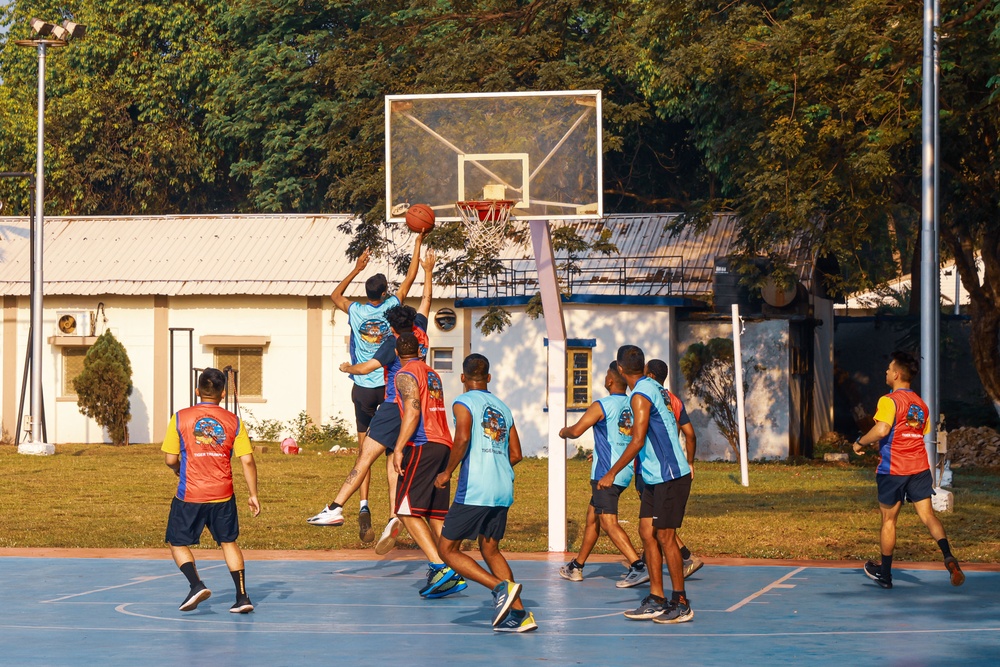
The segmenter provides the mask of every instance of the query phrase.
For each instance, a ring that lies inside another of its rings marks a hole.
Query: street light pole
[[[43,301],[44,181],[44,148],[45,68],[47,47],[65,47],[70,37],[84,35],[85,27],[65,21],[62,27],[34,18],[29,22],[36,35],[35,39],[15,40],[16,45],[37,48],[38,59],[37,130],[35,185],[35,206],[36,222],[31,240],[32,257],[30,322],[31,330],[30,422],[31,434],[29,442],[20,444],[17,451],[24,454],[50,455],[55,453],[54,445],[43,442],[41,429],[43,409],[42,401]]]

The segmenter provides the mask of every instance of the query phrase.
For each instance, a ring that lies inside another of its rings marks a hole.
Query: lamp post
[[[59,26],[33,17],[29,23],[35,34],[34,38],[14,41],[16,45],[37,49],[38,59],[37,143],[36,148],[35,197],[36,224],[31,242],[32,261],[31,284],[31,367],[30,394],[31,434],[30,441],[19,445],[18,452],[25,454],[48,455],[55,453],[54,445],[43,442],[40,426],[42,412],[42,385],[41,362],[42,358],[43,282],[44,196],[44,116],[45,94],[45,65],[47,48],[65,47],[70,39],[83,37],[86,30],[84,26],[68,21]]]

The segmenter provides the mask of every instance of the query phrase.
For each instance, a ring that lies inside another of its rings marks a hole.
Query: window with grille
[[[238,393],[239,397],[263,398],[263,347],[216,347],[215,352],[215,367],[221,370],[230,367],[238,373]],[[233,379],[230,374],[229,385],[227,392],[230,397],[237,395],[236,389],[233,385]]]
[[[84,360],[89,348],[81,346],[62,347],[62,388],[61,397],[73,398],[77,397],[77,393],[73,385],[73,380],[81,374],[84,368]]]
[[[588,408],[591,402],[592,366],[592,348],[567,348],[567,408]]]
[[[431,348],[430,353],[430,365],[435,371],[448,373],[453,372],[454,361],[453,356],[454,352],[454,348]]]

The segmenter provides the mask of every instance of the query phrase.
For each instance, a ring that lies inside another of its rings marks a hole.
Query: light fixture
[[[68,36],[68,39],[80,39],[84,37],[86,33],[86,26],[78,23],[67,20],[63,20],[61,28],[65,30]]]
[[[52,33],[53,30],[56,26],[41,19],[37,18],[30,18],[29,24],[33,31],[40,36],[46,36]]]

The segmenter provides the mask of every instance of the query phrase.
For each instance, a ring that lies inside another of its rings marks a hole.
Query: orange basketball
[[[434,228],[435,224],[435,215],[433,210],[428,206],[424,204],[415,204],[407,209],[405,216],[406,223],[410,230],[416,233],[428,232]]]

